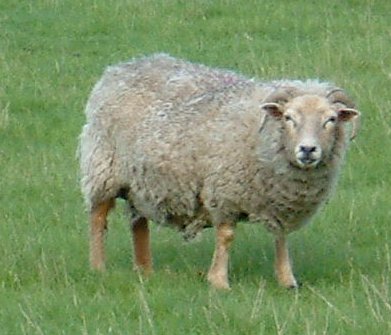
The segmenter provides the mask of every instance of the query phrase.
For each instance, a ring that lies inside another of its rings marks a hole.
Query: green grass
[[[304,0],[286,1],[181,0],[139,1],[62,1],[50,0],[22,1],[2,0],[0,7],[0,334],[356,334],[391,334],[391,255],[390,210],[391,96],[391,53],[389,16],[391,5],[388,1],[341,1],[313,2]],[[102,275],[91,272],[88,266],[88,230],[87,219],[78,185],[78,166],[75,156],[78,135],[84,122],[83,109],[91,88],[107,65],[158,50],[213,66],[232,68],[249,76],[264,78],[319,78],[334,81],[343,86],[355,97],[363,114],[363,127],[349,154],[335,196],[307,228],[292,235],[291,246],[296,272],[304,285],[298,292],[288,292],[278,287],[273,276],[273,247],[271,237],[260,227],[239,225],[232,253],[231,272],[232,292],[211,291],[205,280],[213,249],[213,231],[206,231],[201,242],[186,244],[170,229],[153,229],[155,275],[146,281],[131,270],[131,255],[127,220],[120,205],[110,221],[110,231],[107,239],[108,271]]]

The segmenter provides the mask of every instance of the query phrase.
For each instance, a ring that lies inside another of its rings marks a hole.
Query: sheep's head
[[[282,123],[283,135],[282,140],[289,160],[296,166],[305,169],[315,168],[321,162],[325,162],[331,157],[334,147],[338,144],[337,141],[344,141],[344,123],[353,122],[351,139],[355,137],[356,135],[360,113],[354,107],[354,105],[340,89],[332,91],[324,97],[316,94],[299,94],[298,92],[290,91],[278,92],[272,95],[262,104],[261,108],[270,116]]]

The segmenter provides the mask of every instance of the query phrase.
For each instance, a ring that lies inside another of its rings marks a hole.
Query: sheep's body
[[[82,176],[82,189],[92,212],[98,205],[120,196],[127,199],[136,217],[151,219],[156,223],[171,224],[184,231],[186,236],[192,236],[205,226],[213,225],[232,224],[243,217],[248,217],[250,222],[265,222],[267,228],[280,237],[303,226],[324,201],[332,187],[347,144],[341,126],[336,133],[340,137],[316,169],[303,169],[293,165],[287,157],[282,140],[284,129],[280,121],[267,117],[267,112],[258,106],[271,94],[279,89],[300,91],[300,95],[325,97],[334,88],[331,84],[314,81],[279,81],[267,83],[247,79],[232,72],[212,69],[175,59],[165,55],[156,55],[151,57],[109,68],[93,90],[86,111],[87,123],[82,132],[80,145]],[[228,286],[219,283],[209,278],[217,286]],[[295,285],[294,278],[288,285]]]

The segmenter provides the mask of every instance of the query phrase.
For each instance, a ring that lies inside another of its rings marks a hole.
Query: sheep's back
[[[86,112],[88,119],[99,116],[109,119],[116,114],[128,115],[141,114],[147,114],[154,106],[164,104],[180,104],[193,99],[204,94],[213,92],[230,86],[248,82],[249,80],[231,71],[219,70],[173,58],[164,54],[158,54],[153,56],[109,67],[94,88],[87,105]]]

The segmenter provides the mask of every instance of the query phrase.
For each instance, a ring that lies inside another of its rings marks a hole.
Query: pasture
[[[378,0],[312,2],[304,0],[285,1],[181,0],[58,1],[54,0],[18,1],[2,0],[0,4],[0,327],[0,334],[153,334],[279,334],[391,334],[391,170],[391,49],[390,2]],[[290,235],[290,246],[295,272],[303,285],[298,291],[288,291],[277,286],[273,272],[273,240],[262,226],[239,224],[231,254],[230,268],[232,292],[219,292],[209,288],[205,276],[213,254],[214,235],[212,230],[205,231],[200,241],[186,244],[174,230],[153,227],[152,234],[155,274],[147,279],[133,272],[129,227],[124,206],[120,202],[110,218],[107,240],[108,268],[104,275],[91,272],[88,262],[88,222],[78,182],[77,142],[84,120],[83,110],[89,93],[106,66],[138,56],[161,51],[196,62],[235,70],[248,76],[266,79],[285,78],[319,78],[332,81],[345,88],[356,100],[363,119],[362,129],[351,147],[334,196],[308,227]]]

